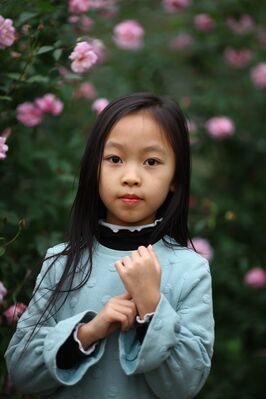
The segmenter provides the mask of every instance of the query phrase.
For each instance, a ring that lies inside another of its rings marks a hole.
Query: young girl
[[[187,227],[190,169],[189,140],[184,116],[176,104],[149,93],[137,93],[115,100],[101,112],[89,137],[81,166],[79,185],[73,208],[73,216],[68,242],[49,249],[37,282],[32,300],[20,320],[6,353],[7,366],[13,383],[20,391],[58,399],[78,398],[103,399],[107,398],[134,399],[172,399],[193,398],[203,386],[210,371],[214,335],[212,310],[211,279],[207,261],[187,246],[189,236]]]

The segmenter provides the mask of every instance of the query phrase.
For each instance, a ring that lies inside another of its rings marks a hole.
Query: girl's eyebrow
[[[142,149],[142,152],[145,153],[152,151],[153,151],[163,154],[161,155],[166,155],[166,154],[163,148],[160,146],[156,144],[154,145],[147,146]],[[124,150],[124,146],[120,143],[114,141],[110,141],[106,143],[105,148],[108,149],[111,147],[114,147],[122,150],[123,148]]]

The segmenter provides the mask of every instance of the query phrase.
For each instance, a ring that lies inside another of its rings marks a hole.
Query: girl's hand
[[[93,343],[107,336],[116,330],[120,327],[122,331],[126,331],[130,329],[134,324],[137,313],[136,305],[134,303],[130,294],[126,292],[118,296],[113,297],[108,301],[100,312],[89,322],[81,326],[78,330],[77,337],[81,342],[84,349],[89,346]]]
[[[130,257],[126,256],[123,260],[119,260],[115,262],[115,266],[126,289],[131,295],[137,307],[138,313],[141,318],[143,318],[145,314],[154,312],[160,300],[160,291],[161,269],[160,265],[151,245],[147,246],[149,247],[140,246],[137,250],[133,251]]]

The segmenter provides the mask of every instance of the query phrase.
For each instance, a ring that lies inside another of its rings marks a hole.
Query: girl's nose
[[[136,169],[136,168],[131,167],[129,168],[125,168],[124,172],[122,176],[122,184],[131,186],[138,185],[140,184],[141,180],[140,176]]]

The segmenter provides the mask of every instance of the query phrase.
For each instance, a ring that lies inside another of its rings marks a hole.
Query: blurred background
[[[110,0],[30,1],[0,0],[0,9],[0,284],[0,398],[22,399],[13,388],[6,371],[3,355],[15,328],[16,321],[27,305],[41,261],[48,247],[63,241],[68,227],[70,210],[75,193],[80,161],[88,135],[97,115],[107,103],[118,96],[137,91],[149,91],[174,98],[184,110],[189,125],[193,165],[189,224],[195,246],[210,262],[213,279],[214,308],[216,324],[216,340],[211,373],[198,399],[265,399],[266,340],[266,322],[265,205],[266,143],[265,139],[266,79],[266,3],[259,0]]]

